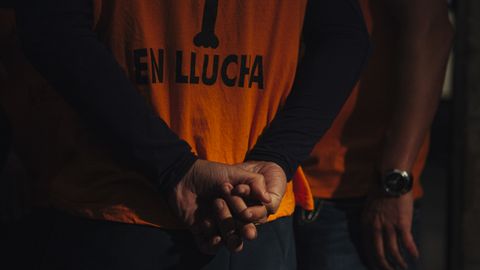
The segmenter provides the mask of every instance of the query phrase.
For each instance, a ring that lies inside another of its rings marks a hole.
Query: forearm
[[[289,180],[292,176],[300,163],[307,158],[316,143],[329,127],[352,89],[366,61],[370,49],[368,35],[360,12],[354,1],[325,0],[309,2],[304,29],[304,40],[306,44],[305,55],[299,68],[295,84],[284,106],[277,114],[275,118],[259,139],[253,150],[247,155],[247,159],[271,161],[275,162],[283,168]]]
[[[412,13],[404,17],[405,25],[395,24],[389,29],[394,31],[396,40],[392,41],[397,45],[392,47],[398,50],[389,52],[396,55],[394,64],[398,68],[393,70],[393,80],[391,84],[393,88],[393,110],[391,119],[384,142],[383,153],[379,162],[379,170],[383,171],[394,168],[410,171],[416,159],[420,149],[427,135],[435,114],[440,98],[447,60],[450,51],[453,33],[447,15],[446,7],[443,13],[438,13],[429,18],[422,14],[423,18],[416,20]],[[412,19],[415,23],[407,21]]]
[[[187,143],[181,140],[169,128],[164,121],[155,114],[144,99],[136,90],[107,49],[98,40],[92,30],[93,18],[92,0],[48,0],[43,1],[20,0],[17,9],[17,23],[24,50],[32,63],[38,70],[79,114],[88,125],[93,130],[123,158],[128,160],[132,165],[149,176],[160,190],[167,189],[182,177],[196,160]]]

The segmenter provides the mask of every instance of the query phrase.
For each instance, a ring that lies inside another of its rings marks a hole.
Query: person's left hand
[[[363,215],[363,227],[364,231],[363,240],[365,243],[367,256],[370,256],[373,263],[382,269],[387,270],[393,270],[395,269],[387,259],[387,254],[391,255],[395,263],[404,269],[407,269],[407,264],[400,251],[399,246],[400,240],[411,256],[418,259],[419,253],[411,232],[413,215],[413,207],[414,201],[412,191],[399,197],[388,197],[377,190],[368,196]]]
[[[234,219],[250,223],[265,219],[267,214],[263,204],[271,202],[263,174],[253,173],[235,165],[230,165],[198,159],[180,181],[170,191],[168,195],[170,207],[176,215],[192,232],[200,249],[205,252],[210,253],[210,246],[216,247],[218,238],[213,235],[208,217],[212,217],[221,234],[221,240],[230,251],[240,251],[243,246],[242,238],[235,234],[236,230],[232,226]],[[247,198],[257,203],[249,205],[240,197],[231,195],[233,188],[238,185],[244,185],[251,191]],[[256,235],[256,228],[252,225],[239,232],[247,239]],[[208,242],[213,238],[212,242]]]

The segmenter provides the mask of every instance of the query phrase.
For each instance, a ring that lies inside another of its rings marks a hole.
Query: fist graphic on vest
[[[219,42],[218,38],[215,34],[215,28],[218,6],[218,0],[205,0],[205,4],[201,32],[197,33],[193,40],[194,44],[198,47],[211,48],[215,49],[219,46]]]

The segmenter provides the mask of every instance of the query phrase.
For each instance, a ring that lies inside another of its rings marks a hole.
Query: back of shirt
[[[252,148],[263,130],[273,118],[289,94],[294,80],[306,1],[212,1],[169,1],[95,0],[96,30],[101,41],[106,45],[131,81],[173,131],[189,143],[200,158],[230,164],[242,162],[248,150]],[[50,179],[49,188],[55,206],[83,216],[132,223],[146,224],[164,227],[176,227],[175,222],[160,195],[144,177],[119,166],[106,158],[100,146],[84,147],[86,153],[78,153],[80,162],[70,162]],[[288,184],[287,192],[278,212],[271,219],[292,214],[294,207],[292,185]],[[101,158],[102,162],[89,162],[89,155],[95,159]]]
[[[297,64],[298,49],[306,1],[127,1],[111,1],[103,0],[96,30],[135,85],[150,101],[155,110],[179,136],[189,142],[199,157],[214,161],[232,163],[241,162],[247,150],[254,145],[258,136],[271,120],[289,93],[292,86]]]

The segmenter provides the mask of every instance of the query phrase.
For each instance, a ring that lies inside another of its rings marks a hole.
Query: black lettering
[[[199,82],[199,76],[197,76],[195,72],[196,70],[196,53],[192,52],[191,55],[190,73],[190,84],[198,84]]]
[[[237,79],[237,77],[229,78],[227,73],[229,65],[233,63],[238,64],[238,56],[236,55],[230,55],[226,57],[222,64],[221,73],[222,78],[223,82],[226,86],[232,87],[236,85],[235,84]]]
[[[250,69],[251,68],[247,67],[247,56],[249,61],[251,57],[246,55],[242,55],[241,58],[240,70],[239,79],[239,87],[244,87],[245,83],[245,77],[250,74]]]
[[[163,83],[164,73],[163,71],[164,67],[164,50],[162,49],[158,49],[158,61],[155,57],[154,50],[150,48],[151,64],[151,71],[152,83],[157,83],[157,78],[160,83]]]
[[[176,82],[179,83],[188,83],[188,76],[182,74],[182,70],[183,52],[181,51],[177,51],[176,54]]]
[[[206,85],[213,85],[217,81],[218,73],[219,59],[219,55],[214,55],[213,58],[213,63],[211,77],[208,77],[208,76],[209,56],[205,54],[204,58],[202,74],[202,82]]]
[[[147,74],[148,72],[148,67],[147,63],[142,61],[143,59],[147,57],[147,51],[146,47],[141,49],[137,49],[133,51],[134,57],[135,78],[137,84],[147,84],[149,83],[149,79]]]
[[[260,89],[264,89],[264,85],[263,68],[263,57],[261,56],[256,56],[254,62],[252,66],[252,73],[250,76],[249,84],[249,88],[251,88],[254,82],[258,84],[258,88]]]
[[[201,32],[194,36],[194,42],[195,46],[200,47],[210,48],[210,47],[214,49],[218,47],[219,43],[218,37],[215,34],[215,27],[218,10],[218,0],[206,0],[205,3]]]

